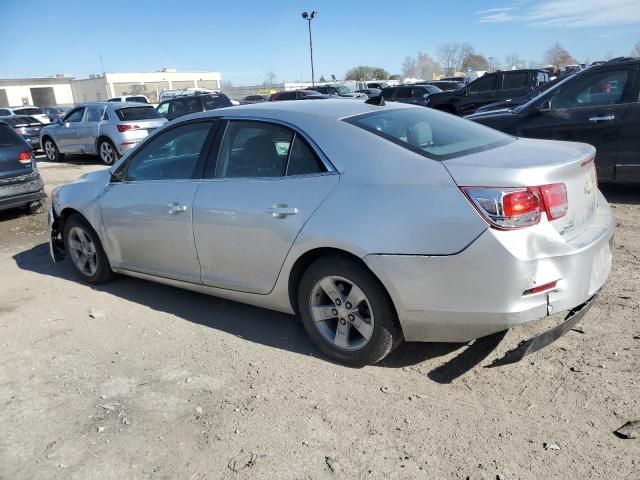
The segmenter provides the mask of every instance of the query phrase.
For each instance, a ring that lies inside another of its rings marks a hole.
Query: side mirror
[[[55,123],[59,125],[63,125],[62,118],[63,117],[60,117],[55,120]]]
[[[538,110],[540,113],[544,113],[548,112],[552,110],[551,100],[545,100],[545,101],[541,103],[538,109]]]

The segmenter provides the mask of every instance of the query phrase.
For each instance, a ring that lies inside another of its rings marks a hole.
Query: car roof
[[[268,102],[230,107],[195,114],[195,117],[220,116],[233,115],[263,117],[267,118],[271,117],[286,121],[293,120],[301,115],[312,117],[318,117],[330,120],[339,120],[358,115],[386,110],[392,110],[406,108],[418,108],[406,104],[391,102],[386,103],[384,107],[365,103],[363,99],[327,99],[322,102],[300,101],[290,101]]]

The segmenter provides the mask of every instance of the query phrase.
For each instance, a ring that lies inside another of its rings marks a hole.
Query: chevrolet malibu
[[[594,170],[594,148],[584,144],[515,138],[457,117],[430,109],[372,99],[366,102],[333,100],[322,102],[272,102],[193,114],[163,126],[109,169],[92,173],[54,191],[50,215],[52,256],[57,260],[67,257],[83,281],[100,284],[121,273],[300,316],[313,342],[330,357],[346,364],[359,365],[379,362],[403,339],[410,341],[465,342],[542,318],[554,312],[570,311],[567,322],[580,318],[609,275],[614,224],[608,204],[598,190]]]

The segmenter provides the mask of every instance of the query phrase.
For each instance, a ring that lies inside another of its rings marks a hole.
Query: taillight
[[[18,162],[22,164],[30,164],[32,160],[32,154],[27,151],[23,151],[25,152],[21,152],[18,156]]]
[[[120,132],[124,132],[130,130],[138,129],[141,128],[137,125],[125,124],[118,124],[117,126],[117,130]]]
[[[476,208],[489,223],[492,227],[500,229],[516,229],[531,226],[539,222],[544,211],[549,221],[557,219],[565,215],[568,209],[568,204],[566,188],[564,184],[558,183],[542,186],[509,188],[497,187],[462,187],[462,190]]]

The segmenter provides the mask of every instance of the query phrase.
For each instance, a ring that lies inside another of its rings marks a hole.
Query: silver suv
[[[66,154],[81,154],[98,155],[105,164],[111,165],[126,151],[132,148],[145,138],[150,132],[167,122],[152,106],[129,102],[102,102],[82,105],[69,111],[64,117],[42,129],[40,135],[40,143],[49,161],[59,161]]]

